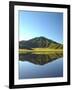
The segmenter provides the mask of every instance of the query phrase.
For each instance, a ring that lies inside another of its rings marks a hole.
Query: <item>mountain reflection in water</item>
[[[33,64],[42,65],[46,64],[55,60],[59,58],[63,57],[63,53],[61,52],[55,52],[51,53],[52,52],[45,54],[42,53],[42,54],[37,53],[39,54],[29,53],[23,54],[19,54],[19,60],[22,61],[27,61],[33,63]]]

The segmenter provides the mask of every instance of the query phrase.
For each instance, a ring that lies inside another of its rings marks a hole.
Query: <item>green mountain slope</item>
[[[44,37],[38,37],[25,41],[20,41],[19,44],[19,48],[22,49],[26,49],[39,48],[47,48],[58,49],[56,48],[61,49],[63,48],[63,45],[52,40],[48,39]]]

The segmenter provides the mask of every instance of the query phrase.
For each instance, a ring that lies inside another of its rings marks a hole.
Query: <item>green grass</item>
[[[62,54],[63,50],[64,49],[56,49],[44,48],[32,48],[32,50],[26,49],[19,49],[19,54],[24,54],[28,53],[35,54],[49,54],[50,52],[50,54],[55,52],[59,53],[58,52],[60,53],[61,52]]]

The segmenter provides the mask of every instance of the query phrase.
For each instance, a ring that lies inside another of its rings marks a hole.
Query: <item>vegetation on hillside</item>
[[[44,48],[53,49],[63,49],[63,45],[52,40],[48,39],[44,37],[38,37],[25,41],[20,41],[19,44],[19,49],[24,49],[33,50],[34,48],[38,48],[38,49],[42,48],[46,49]]]

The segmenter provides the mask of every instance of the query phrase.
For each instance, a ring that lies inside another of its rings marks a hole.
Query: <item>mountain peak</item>
[[[40,37],[36,37],[31,39],[30,40],[49,40],[45,37],[41,36]],[[28,40],[28,41],[29,41],[29,40]]]
[[[37,38],[48,39],[46,37],[42,36],[38,37],[35,38]]]
[[[47,39],[45,37],[41,36],[37,38],[42,38]]]
[[[52,40],[46,38],[42,36],[38,37],[36,37],[26,41],[19,42],[19,48],[31,48],[29,49],[34,48],[62,48],[63,46],[63,45],[56,42]]]

